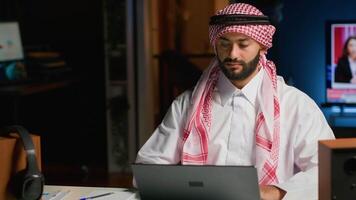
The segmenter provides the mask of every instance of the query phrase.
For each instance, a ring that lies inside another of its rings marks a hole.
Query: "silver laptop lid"
[[[159,165],[133,164],[132,167],[135,179],[139,190],[140,196],[142,200],[193,200],[259,200],[260,196],[257,175],[257,170],[252,166],[209,166],[205,165],[201,166],[195,165]]]

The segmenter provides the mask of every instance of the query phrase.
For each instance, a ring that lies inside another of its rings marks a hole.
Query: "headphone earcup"
[[[10,182],[10,188],[13,194],[17,199],[22,200],[35,200],[40,199],[43,191],[43,186],[44,182],[42,174],[29,174],[26,170],[22,170],[14,175]]]
[[[41,198],[43,190],[43,176],[40,174],[36,174],[34,175],[33,175],[26,177],[25,178],[23,186],[23,193],[24,199],[31,199],[36,200]]]
[[[26,170],[22,170],[13,175],[9,183],[9,188],[11,193],[18,199],[22,199],[22,191],[24,179],[26,172]]]

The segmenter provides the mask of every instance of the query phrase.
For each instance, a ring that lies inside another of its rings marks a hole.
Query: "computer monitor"
[[[0,62],[19,60],[21,60],[24,58],[22,45],[20,33],[19,26],[17,22],[0,22]]]
[[[0,83],[4,83],[26,79],[26,72],[25,67],[23,61],[24,57],[23,48],[21,40],[21,36],[18,22],[0,22]]]
[[[356,40],[356,19],[354,20],[335,20],[326,22],[326,68],[327,66],[326,75],[326,102],[333,104],[356,104],[356,72],[353,66],[355,61],[356,53],[356,47],[354,44]]]

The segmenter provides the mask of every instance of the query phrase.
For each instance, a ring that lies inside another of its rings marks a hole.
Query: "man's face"
[[[227,78],[231,80],[238,81],[244,80],[248,78],[257,73],[257,66],[259,61],[259,57],[266,51],[261,48],[259,43],[247,36],[243,34],[237,33],[226,33],[219,38],[216,43],[216,49],[218,58],[220,63],[220,67],[223,72]]]

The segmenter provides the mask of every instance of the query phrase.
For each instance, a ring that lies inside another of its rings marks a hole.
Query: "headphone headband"
[[[36,158],[34,145],[31,137],[28,131],[23,127],[19,125],[15,125],[11,126],[5,127],[5,133],[9,134],[12,133],[16,133],[21,137],[19,137],[23,145],[24,149],[26,153],[27,159],[27,166],[30,173],[38,174],[39,172],[39,167],[38,167]]]

